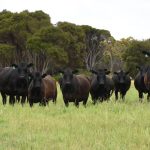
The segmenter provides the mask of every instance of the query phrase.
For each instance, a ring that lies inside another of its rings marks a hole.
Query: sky
[[[20,12],[24,10],[34,11],[41,10],[50,15],[52,24],[56,24],[59,21],[65,21],[77,24],[78,25],[89,25],[95,28],[100,29],[104,29],[109,30],[111,34],[114,38],[118,40],[122,38],[126,38],[130,36],[138,40],[141,40],[150,38],[150,0],[0,0],[0,11],[6,9],[13,12]]]

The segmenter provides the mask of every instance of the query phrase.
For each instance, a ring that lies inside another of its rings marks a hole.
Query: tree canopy
[[[122,68],[128,71],[130,71],[130,75],[134,76],[137,72],[136,67],[137,65],[148,64],[150,63],[150,59],[145,57],[142,53],[143,50],[150,51],[150,40],[139,41],[134,39],[130,37],[126,39],[116,40],[111,35],[108,30],[94,28],[88,25],[77,25],[72,23],[66,22],[59,22],[53,26],[50,16],[42,11],[29,12],[27,9],[19,13],[13,13],[4,9],[0,14],[0,66],[2,67],[11,65],[11,63],[17,63],[21,61],[32,61],[35,65],[35,70],[40,70],[38,71],[44,72],[48,71],[52,72],[60,68],[68,67],[81,69],[88,70],[95,68],[106,68],[112,71],[116,71]]]

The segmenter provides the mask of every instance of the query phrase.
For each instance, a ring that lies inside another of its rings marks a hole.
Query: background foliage
[[[150,62],[149,58],[145,58],[145,57],[141,52],[143,50],[150,51],[150,41],[149,39],[141,41],[136,40],[131,37],[118,41],[113,38],[108,30],[101,29],[97,29],[87,25],[83,25],[81,26],[67,22],[59,22],[54,25],[51,23],[51,19],[49,15],[41,11],[30,12],[26,10],[22,12],[18,13],[13,13],[4,9],[0,14],[0,67],[9,66],[13,63],[17,63],[21,61],[30,61],[34,63],[35,67],[34,69],[42,72],[46,72],[55,73],[59,68],[63,68],[67,66],[73,68],[77,68],[83,70],[89,70],[95,68],[106,68],[112,71],[116,71],[122,68],[126,70],[130,71],[130,75],[134,77],[137,71],[136,68],[137,65],[142,65],[149,64]]]

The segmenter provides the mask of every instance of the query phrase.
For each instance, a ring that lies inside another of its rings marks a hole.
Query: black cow
[[[78,72],[77,70],[73,70],[69,68],[68,68],[63,71],[62,70],[60,71],[63,75],[63,77],[59,79],[59,82],[61,90],[63,95],[63,99],[66,106],[70,105],[69,104],[69,102],[74,102],[77,107],[79,106],[79,102],[83,101],[83,104],[85,107],[88,99],[90,87],[90,83],[88,78],[82,75],[76,75],[74,74]]]
[[[131,84],[131,80],[129,76],[128,75],[129,72],[125,72],[122,70],[118,72],[114,72],[114,74],[112,78],[114,82],[115,94],[115,99],[118,100],[118,92],[120,92],[121,97],[124,101],[126,93],[129,89]]]
[[[139,94],[139,101],[142,102],[143,97],[143,93],[148,93],[148,91],[145,85],[144,81],[144,77],[147,71],[147,68],[149,67],[145,66],[137,66],[137,68],[139,71],[136,76],[134,80],[134,85]],[[147,97],[148,99],[149,97],[149,93]]]
[[[99,69],[98,71],[92,70],[90,71],[95,74],[92,78],[91,81],[91,86],[90,91],[92,99],[94,103],[94,104],[98,101],[96,100],[100,100],[100,102],[103,102],[104,100],[108,100],[112,94],[113,93],[114,85],[112,79],[107,76],[107,75],[111,72],[106,70],[108,69]]]
[[[38,102],[43,105],[45,106],[47,102],[48,105],[49,100],[51,100],[52,99],[54,103],[56,103],[57,93],[57,88],[56,81],[49,75],[43,74],[42,76],[39,72],[35,72],[35,73],[31,75],[31,82],[28,89],[28,95],[29,103],[32,108],[33,104],[34,103],[38,103]]]
[[[10,96],[9,103],[14,105],[15,101],[15,96],[20,97],[18,96],[22,96],[21,102],[23,106],[28,92],[29,79],[29,75],[30,73],[29,68],[33,65],[32,63],[28,64],[24,62],[23,62],[18,65],[14,64],[13,63],[12,67],[7,67],[3,68],[1,72],[0,73],[0,91],[2,96],[3,104],[6,104],[6,95],[8,95]]]

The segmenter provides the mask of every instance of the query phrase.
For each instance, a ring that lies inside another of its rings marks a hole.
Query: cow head
[[[12,68],[13,66],[17,71],[20,79],[23,79],[27,77],[25,76],[28,76],[30,72],[29,69],[29,68],[33,66],[33,64],[32,63],[28,64],[24,62],[21,62],[21,63],[17,65],[18,64],[12,64]]]
[[[130,73],[129,72],[125,72],[122,70],[118,72],[114,72],[115,75],[117,75],[119,84],[124,84],[126,80],[126,76]]]
[[[43,74],[42,76],[40,72],[35,72],[31,74],[30,73],[31,81],[29,88],[31,90],[30,93],[31,94],[33,99],[36,100],[41,100],[42,96],[44,92],[43,93],[44,89],[42,81],[42,79],[46,77],[45,76],[48,74]]]
[[[21,62],[21,63],[17,65],[18,64],[12,64],[12,67],[14,67],[16,71],[17,84],[16,82],[17,86],[17,87],[20,91],[20,89],[26,89],[28,87],[29,83],[29,76],[30,72],[29,68],[34,65],[32,63],[28,64],[24,62]]]
[[[63,84],[62,82],[63,86],[70,88],[71,87],[73,83],[73,79],[74,75],[75,74],[79,71],[77,70],[73,70],[69,68],[68,68],[64,70],[60,70],[59,72],[63,74],[62,80]]]
[[[92,70],[90,71],[93,73],[97,75],[97,79],[98,83],[100,86],[104,86],[104,85],[106,81],[106,75],[107,75],[111,72],[106,69],[99,69],[98,71]]]
[[[48,75],[46,74],[41,75],[41,73],[40,72],[36,72],[30,75],[32,83],[34,89],[40,89],[41,87],[43,77],[44,78],[46,78],[44,77]]]

